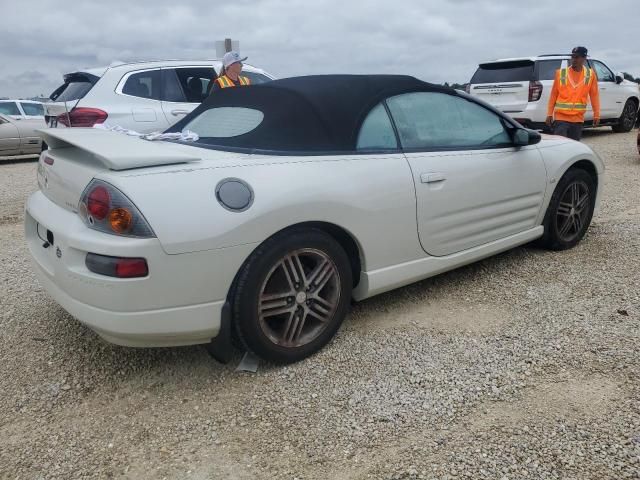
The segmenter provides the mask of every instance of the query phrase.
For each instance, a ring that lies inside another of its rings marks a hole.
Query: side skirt
[[[376,270],[361,273],[360,281],[353,293],[354,300],[359,301],[387,291],[407,285],[483,259],[530,242],[542,236],[544,232],[544,227],[540,225],[534,228],[500,240],[444,257],[438,257],[430,256],[413,261]]]

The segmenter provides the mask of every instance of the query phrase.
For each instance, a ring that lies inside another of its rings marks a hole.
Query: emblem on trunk
[[[62,252],[60,248],[58,247],[56,247],[56,254],[57,258],[61,258],[62,256]]]

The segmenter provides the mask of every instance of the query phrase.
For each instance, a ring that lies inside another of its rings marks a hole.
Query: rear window
[[[8,115],[12,115],[16,116],[21,115],[21,113],[18,108],[16,103],[14,102],[0,102],[0,114]]]
[[[562,60],[546,60],[537,62],[537,69],[536,80],[554,80],[555,78],[556,71],[562,67]]]
[[[52,101],[61,102],[75,101],[84,97],[91,89],[100,78],[87,74],[74,74],[65,76],[65,83],[56,89],[49,97]]]
[[[507,82],[530,81],[534,79],[534,62],[528,61],[497,62],[493,63],[481,64],[471,79],[471,84],[479,84],[501,82]]]
[[[207,110],[203,112],[186,125],[183,130],[189,130],[194,132],[203,138],[226,138],[239,136],[250,132],[259,126],[262,122],[264,118],[263,112],[255,109],[240,107],[220,107]]]
[[[39,104],[27,103],[21,103],[22,108],[27,116],[44,116],[44,110],[43,105]]]

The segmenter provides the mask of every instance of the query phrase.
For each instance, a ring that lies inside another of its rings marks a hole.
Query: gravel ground
[[[286,368],[262,364],[257,374],[234,372],[235,362],[224,367],[212,361],[201,347],[147,350],[127,349],[106,344],[57,306],[39,286],[30,270],[21,225],[23,201],[35,185],[35,162],[3,164],[0,188],[0,257],[2,288],[0,295],[0,478],[23,478],[364,479],[639,479],[640,473],[640,358],[638,350],[640,335],[640,235],[640,159],[635,148],[635,132],[617,135],[604,128],[587,134],[585,140],[604,157],[608,169],[601,213],[583,242],[570,252],[554,253],[523,247],[456,271],[369,300],[355,306],[336,340],[314,358]]]

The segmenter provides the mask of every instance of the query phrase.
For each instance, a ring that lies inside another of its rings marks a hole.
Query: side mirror
[[[535,131],[522,128],[519,128],[514,131],[513,136],[513,141],[514,145],[519,147],[537,144],[541,141],[541,135]]]
[[[622,73],[618,73],[615,75],[615,79],[617,84],[621,84],[624,80],[624,75]]]

